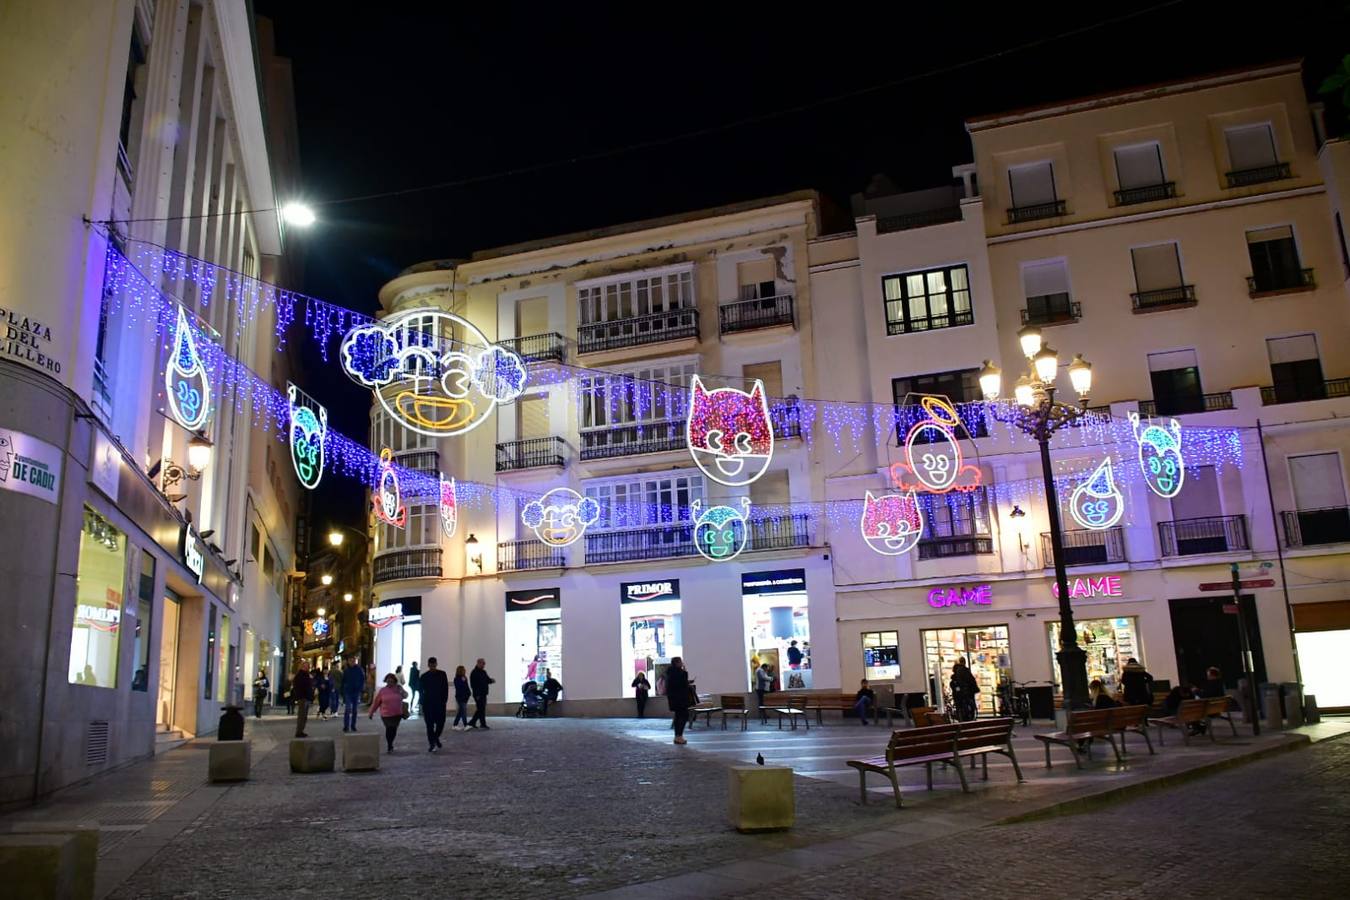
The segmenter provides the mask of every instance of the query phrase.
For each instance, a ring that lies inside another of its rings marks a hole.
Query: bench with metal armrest
[[[713,704],[714,694],[699,695],[699,703],[689,709],[689,723],[691,727],[697,724],[698,717],[703,714],[706,718],[707,727],[711,729],[712,715],[721,712],[722,707]]]
[[[721,695],[720,700],[721,706],[720,710],[722,718],[722,730],[727,730],[727,717],[738,717],[741,722],[741,730],[747,730],[748,724],[749,709],[744,695]]]
[[[1083,769],[1081,754],[1085,753],[1091,760],[1091,744],[1094,739],[1101,738],[1108,741],[1118,762],[1122,760],[1120,751],[1114,740],[1114,732],[1110,724],[1112,709],[1091,709],[1087,710],[1070,710],[1067,715],[1066,726],[1063,731],[1036,734],[1032,736],[1044,743],[1046,768],[1052,767],[1050,750],[1052,743],[1067,747],[1073,755],[1077,768]]]
[[[1205,730],[1212,742],[1216,740],[1213,727],[1208,725],[1209,719],[1221,719],[1229,723],[1233,736],[1237,736],[1236,726],[1229,712],[1229,697],[1203,698],[1183,700],[1174,714],[1149,718],[1149,724],[1157,726],[1160,744],[1165,743],[1163,736],[1163,727],[1174,728],[1181,731],[1184,744],[1188,744],[1193,731]]]
[[[988,780],[987,755],[993,752],[1010,758],[1020,784],[1025,781],[1012,746],[1013,719],[1003,718],[914,728],[893,732],[884,756],[847,761],[847,765],[859,770],[861,802],[866,805],[866,773],[871,772],[883,775],[891,782],[897,807],[902,805],[897,769],[905,766],[925,765],[928,790],[932,790],[932,767],[935,762],[955,769],[961,781],[963,791],[970,791],[961,761],[965,757],[979,757],[983,763],[983,779]]]

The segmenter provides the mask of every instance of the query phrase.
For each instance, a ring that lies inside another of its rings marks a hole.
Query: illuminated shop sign
[[[945,608],[975,606],[987,606],[992,605],[992,586],[988,584],[953,587],[951,588],[938,587],[928,591],[928,603],[931,607],[940,609]]]
[[[805,569],[794,569],[741,574],[743,595],[781,594],[786,593],[800,593],[805,591]]]
[[[367,621],[371,627],[379,629],[387,627],[395,622],[403,619],[404,615],[402,603],[392,603],[371,608],[367,614]]]
[[[540,609],[560,609],[560,588],[555,588],[509,591],[505,595],[507,611],[533,610]]]
[[[77,616],[80,624],[85,625],[99,631],[112,633],[117,631],[120,623],[120,611],[114,607],[105,608],[82,604],[77,604]]]
[[[1123,597],[1122,577],[1117,575],[1096,578],[1082,577],[1069,581],[1070,599],[1083,599],[1095,597],[1107,597],[1118,598]],[[1052,594],[1057,600],[1059,597],[1058,584],[1052,583],[1051,588]]]
[[[202,582],[204,570],[204,555],[199,546],[197,533],[191,524],[184,524],[181,534],[182,553],[186,568],[196,576],[198,583]]]
[[[652,581],[621,583],[621,603],[671,599],[680,599],[680,585],[678,579]]]

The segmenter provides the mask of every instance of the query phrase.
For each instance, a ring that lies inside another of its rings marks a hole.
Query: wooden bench
[[[1150,755],[1155,754],[1147,727],[1147,719],[1149,707],[1142,705],[1132,705],[1111,709],[1110,729],[1120,735],[1120,751],[1122,756],[1126,754],[1126,743],[1125,736],[1127,732],[1138,734],[1144,738]]]
[[[1207,708],[1210,701],[1203,699],[1182,700],[1175,714],[1149,718],[1148,722],[1158,728],[1160,745],[1165,745],[1163,734],[1163,727],[1174,728],[1181,731],[1184,744],[1188,745],[1193,725],[1197,728],[1203,727],[1207,720]],[[1210,739],[1214,740],[1212,729],[1207,729],[1210,733]]]
[[[699,715],[705,715],[707,727],[711,730],[712,715],[721,711],[721,706],[712,705],[713,695],[698,695],[698,703],[689,709],[689,727],[696,725]]]
[[[799,717],[807,730],[809,730],[809,719],[807,715],[807,699],[805,695],[791,695],[786,698],[786,704],[773,707],[773,711],[778,714],[778,727],[781,731],[784,716],[786,716],[793,731],[797,728],[797,721]]]
[[[722,730],[727,730],[727,717],[739,717],[742,731],[747,730],[749,711],[744,695],[724,695],[720,696],[722,723]]]
[[[904,766],[925,765],[927,789],[932,790],[932,767],[935,762],[955,769],[961,781],[963,791],[968,792],[969,788],[961,762],[963,757],[979,757],[984,761],[983,778],[988,779],[987,754],[996,753],[1006,756],[1012,761],[1019,783],[1025,781],[1012,746],[1013,719],[987,719],[974,722],[919,727],[893,732],[884,755],[860,760],[850,760],[846,763],[859,771],[861,803],[866,804],[866,774],[871,771],[885,776],[891,782],[897,808],[902,806],[897,769]]]
[[[1238,737],[1238,732],[1231,715],[1232,704],[1229,695],[1219,698],[1206,698],[1206,718],[1211,720],[1208,730],[1213,739],[1213,719],[1219,719],[1225,721],[1230,725],[1233,737]]]
[[[1114,740],[1114,734],[1110,724],[1112,709],[1092,710],[1070,710],[1067,715],[1066,728],[1062,731],[1032,735],[1045,744],[1045,768],[1052,768],[1050,749],[1053,743],[1067,747],[1073,755],[1078,769],[1084,768],[1080,754],[1084,749],[1091,760],[1091,744],[1094,739],[1102,738],[1108,741],[1118,762],[1122,760],[1120,751]]]
[[[950,723],[950,716],[946,713],[938,713],[934,707],[924,706],[910,708],[909,715],[915,727],[926,727]]]

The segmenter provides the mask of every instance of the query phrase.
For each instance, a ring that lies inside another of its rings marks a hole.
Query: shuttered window
[[[1225,129],[1225,137],[1232,171],[1246,171],[1275,165],[1278,161],[1271,125],[1264,123]]]
[[[1335,453],[1321,453],[1288,457],[1296,508],[1303,511],[1345,506],[1346,500],[1342,468],[1339,455]]]
[[[1043,162],[1023,166],[1009,167],[1009,176],[1012,207],[1028,207],[1052,203],[1057,199],[1052,162]]]
[[[1321,399],[1327,395],[1315,334],[1305,334],[1267,340],[1273,383],[1277,402],[1282,403]]]
[[[1158,185],[1165,182],[1160,145],[1155,141],[1145,144],[1115,148],[1114,154],[1119,187],[1124,190]]]
[[[1184,284],[1181,271],[1178,246],[1175,242],[1131,249],[1137,289],[1141,293],[1178,288]]]

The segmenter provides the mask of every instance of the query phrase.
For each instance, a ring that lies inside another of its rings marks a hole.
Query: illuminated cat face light
[[[763,381],[756,380],[750,393],[727,387],[708,391],[698,376],[693,375],[686,428],[687,441],[692,457],[702,472],[715,481],[728,486],[743,486],[754,482],[767,470],[774,450],[774,437]]]
[[[455,480],[451,478],[447,480],[444,476],[440,476],[440,492],[439,515],[444,536],[448,538],[453,536],[457,528],[458,510]]]
[[[599,503],[594,498],[584,497],[570,488],[563,487],[552,489],[539,499],[526,504],[521,513],[521,521],[533,530],[539,539],[550,546],[561,547],[569,545],[581,537],[587,528],[598,520],[600,513]]]
[[[469,320],[435,307],[402,311],[381,321],[352,328],[344,338],[341,347],[343,368],[354,381],[370,388],[385,411],[407,429],[435,438],[464,434],[481,424],[496,405],[513,401],[523,390],[528,374],[521,356],[491,342]]]
[[[303,487],[312,490],[318,486],[323,474],[325,463],[325,441],[328,429],[326,408],[316,403],[318,414],[308,405],[299,402],[299,390],[296,385],[288,382],[287,394],[290,415],[289,438],[293,467]]]
[[[741,511],[726,505],[713,506],[703,509],[700,501],[695,500],[690,505],[690,512],[694,518],[693,537],[697,551],[710,561],[719,562],[732,560],[744,550],[748,543],[749,533],[748,518],[752,502],[747,498],[741,498]]]
[[[884,494],[878,498],[869,490],[865,496],[860,527],[863,539],[869,548],[882,555],[894,556],[908,553],[916,546],[923,533],[923,516],[914,491],[901,494]]]
[[[180,306],[172,344],[172,350],[165,368],[165,387],[168,409],[172,417],[188,431],[200,431],[207,423],[211,409],[211,395],[209,382],[189,324],[185,309]]]
[[[392,461],[392,452],[388,447],[381,451],[378,477],[372,500],[374,512],[378,519],[394,527],[403,528],[406,524],[407,510],[402,500],[398,476]]]
[[[892,464],[889,470],[896,490],[935,493],[946,493],[953,490],[972,491],[981,484],[981,472],[977,467],[964,464],[962,451],[954,431],[962,424],[953,406],[943,398],[926,396],[919,401],[928,417],[912,425],[904,441],[904,460]]]
[[[1138,459],[1145,481],[1151,490],[1160,497],[1170,499],[1179,493],[1183,484],[1185,471],[1181,445],[1181,424],[1174,418],[1168,420],[1166,427],[1151,422],[1142,428],[1138,412],[1130,412],[1129,417],[1138,446]]]
[[[1114,484],[1111,459],[1107,456],[1088,478],[1075,489],[1070,498],[1069,509],[1071,516],[1083,528],[1097,530],[1109,528],[1118,523],[1124,513],[1124,498]]]

